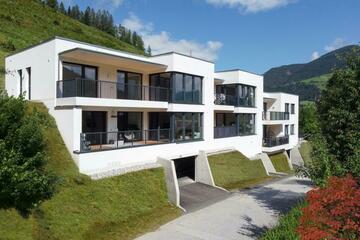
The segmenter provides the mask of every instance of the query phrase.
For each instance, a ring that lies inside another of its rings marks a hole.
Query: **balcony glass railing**
[[[268,111],[264,111],[262,117],[263,115],[263,120],[289,120],[289,118],[290,114],[287,112],[278,112]]]
[[[236,99],[236,97],[232,95],[219,94],[215,94],[214,96],[215,100],[214,103],[217,105],[226,105],[235,106],[237,102]]]
[[[223,127],[214,127],[214,138],[222,138],[238,136],[239,134],[237,133],[236,126],[227,126]]]
[[[57,82],[57,98],[76,97],[108,98],[115,99],[143,100],[156,101],[169,101],[169,95],[170,89],[161,87],[126,84],[119,83],[108,81],[92,80],[84,79],[75,79],[71,80],[62,80]]]
[[[284,136],[282,137],[274,137],[264,138],[263,141],[263,147],[273,147],[288,144],[289,142],[289,136]]]
[[[171,142],[171,133],[170,129],[153,129],[149,130],[133,130],[113,132],[98,132],[80,133],[80,152],[84,153],[85,152],[99,151],[115,149],[126,148],[167,143]]]

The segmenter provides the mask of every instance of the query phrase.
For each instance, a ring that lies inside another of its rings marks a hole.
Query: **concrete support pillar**
[[[164,169],[165,173],[165,176],[167,191],[169,201],[176,205],[176,206],[180,207],[180,192],[178,183],[177,178],[174,161],[167,159],[158,157],[158,163],[161,164]]]
[[[215,185],[211,171],[208,160],[207,155],[205,151],[200,151],[198,156],[196,157],[195,162],[195,180],[196,182],[200,182],[211,186],[215,186]]]
[[[82,109],[77,107],[72,109],[73,115],[73,151],[80,151],[80,135],[82,131]]]

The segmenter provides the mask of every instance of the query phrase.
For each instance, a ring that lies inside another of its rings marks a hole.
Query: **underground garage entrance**
[[[196,181],[197,177],[196,175],[197,173],[196,165],[196,161],[201,161],[195,156],[191,156],[182,158],[173,159],[179,187],[180,195],[180,206],[184,208],[187,212],[196,210],[214,203],[224,199],[228,197],[229,193],[219,188],[202,183]]]

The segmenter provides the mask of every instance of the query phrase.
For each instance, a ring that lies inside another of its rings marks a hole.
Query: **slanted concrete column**
[[[276,171],[269,157],[266,153],[261,153],[260,156],[260,158],[264,166],[265,170],[268,176],[269,175],[271,174],[269,173],[276,173]]]
[[[303,166],[304,164],[304,162],[302,157],[299,151],[299,149],[297,145],[296,147],[295,147],[289,151],[291,152],[290,157],[291,155],[290,159],[292,164],[299,166]]]
[[[282,153],[286,158],[290,169],[293,170],[293,167],[290,159],[286,151],[285,151]]]
[[[215,185],[211,171],[208,160],[207,155],[205,151],[199,151],[199,155],[196,157],[195,162],[195,181],[198,182],[206,184],[211,186],[215,186]]]
[[[171,202],[177,206],[180,207],[180,192],[175,169],[175,165],[173,161],[169,159],[158,157],[158,163],[161,164],[164,169],[165,173],[165,177],[167,189],[168,198],[170,202]]]

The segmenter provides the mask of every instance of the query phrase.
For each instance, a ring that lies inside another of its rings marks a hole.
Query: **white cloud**
[[[102,7],[109,8],[114,7],[116,8],[122,5],[124,1],[125,0],[96,0],[97,5],[101,6]]]
[[[332,51],[345,46],[347,45],[347,43],[344,39],[340,38],[336,38],[333,42],[326,46],[325,46],[324,50],[328,52]]]
[[[320,56],[319,52],[317,51],[315,51],[312,53],[311,60],[315,60],[319,58]]]
[[[200,43],[196,41],[184,39],[173,39],[170,33],[165,31],[155,32],[152,23],[143,23],[134,13],[130,13],[128,18],[124,19],[121,24],[126,27],[134,31],[136,31],[142,36],[146,46],[150,45],[152,50],[152,54],[157,54],[172,51],[178,52],[183,54],[190,55],[212,61],[216,60],[218,52],[224,44],[218,41],[209,41],[205,43]]]
[[[206,0],[207,3],[217,6],[226,6],[232,8],[239,8],[242,12],[249,13],[254,13],[280,7],[285,6],[296,1],[297,0]]]

